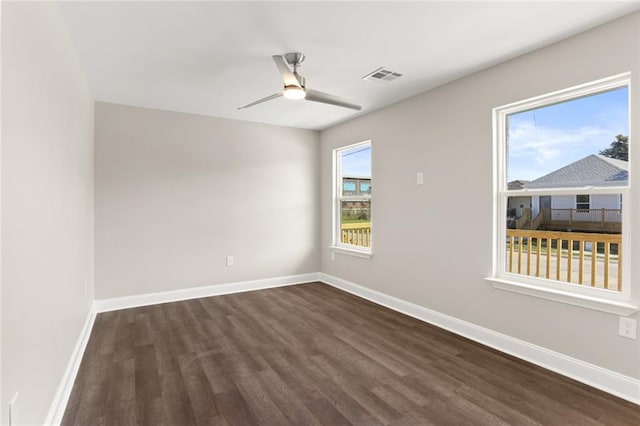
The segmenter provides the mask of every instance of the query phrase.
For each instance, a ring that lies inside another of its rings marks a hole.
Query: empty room
[[[637,328],[640,303],[640,154],[635,147],[640,124],[640,1],[415,1],[409,2],[1,1],[0,270],[0,425],[640,425],[640,345]]]

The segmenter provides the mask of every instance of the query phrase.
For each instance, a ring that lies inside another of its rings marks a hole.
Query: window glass
[[[577,195],[576,198],[576,210],[580,212],[589,212],[590,208],[590,195]]]
[[[627,181],[627,174],[604,175],[597,170],[576,169],[571,165],[578,161],[593,155],[612,159],[613,164],[619,161],[628,162],[629,109],[628,102],[628,86],[623,86],[615,89],[562,102],[510,114],[507,119],[507,182],[518,181],[525,182],[524,187],[539,187],[616,186]]]
[[[350,181],[345,179],[344,181],[343,179],[343,195],[355,195],[356,193],[356,182],[354,181]]]
[[[360,184],[360,193],[363,194],[371,194],[371,186],[370,181],[361,181]]]
[[[503,121],[505,140],[505,180],[502,184],[501,202],[506,213],[506,227],[502,258],[503,272],[510,274],[617,291],[622,290],[623,218],[622,206],[629,183],[629,124],[628,85],[621,86],[587,94],[580,92],[573,97],[565,95],[560,103],[553,98],[546,104],[536,101],[536,108],[525,105],[519,110],[506,114]]]
[[[339,189],[339,193],[335,203],[337,212],[335,235],[336,245],[344,245],[367,250],[371,248],[371,194],[372,190],[371,167],[371,144],[367,142],[335,150],[337,175],[336,179]]]

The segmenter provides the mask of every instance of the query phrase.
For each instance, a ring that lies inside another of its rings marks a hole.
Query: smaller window
[[[590,196],[589,194],[586,194],[582,195],[576,195],[576,210],[579,212],[588,213],[590,209]]]
[[[334,183],[336,190],[334,201],[334,247],[342,248],[347,250],[370,253],[372,240],[371,211],[372,188],[371,169],[371,142],[365,142],[334,150],[335,174]]]

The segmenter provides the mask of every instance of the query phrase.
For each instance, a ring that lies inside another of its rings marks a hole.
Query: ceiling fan
[[[307,88],[305,84],[305,78],[296,71],[301,65],[305,58],[305,54],[294,52],[283,55],[273,55],[272,57],[281,75],[284,85],[284,89],[279,92],[248,104],[237,109],[245,109],[283,96],[288,99],[304,99],[310,101],[334,105],[360,111],[362,107],[347,100],[337,96],[314,90]],[[289,66],[292,66],[292,71]]]

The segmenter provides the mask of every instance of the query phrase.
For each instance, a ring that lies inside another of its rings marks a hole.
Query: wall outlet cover
[[[619,317],[619,335],[628,338],[633,339],[637,339],[637,321],[634,319],[626,317]]]

